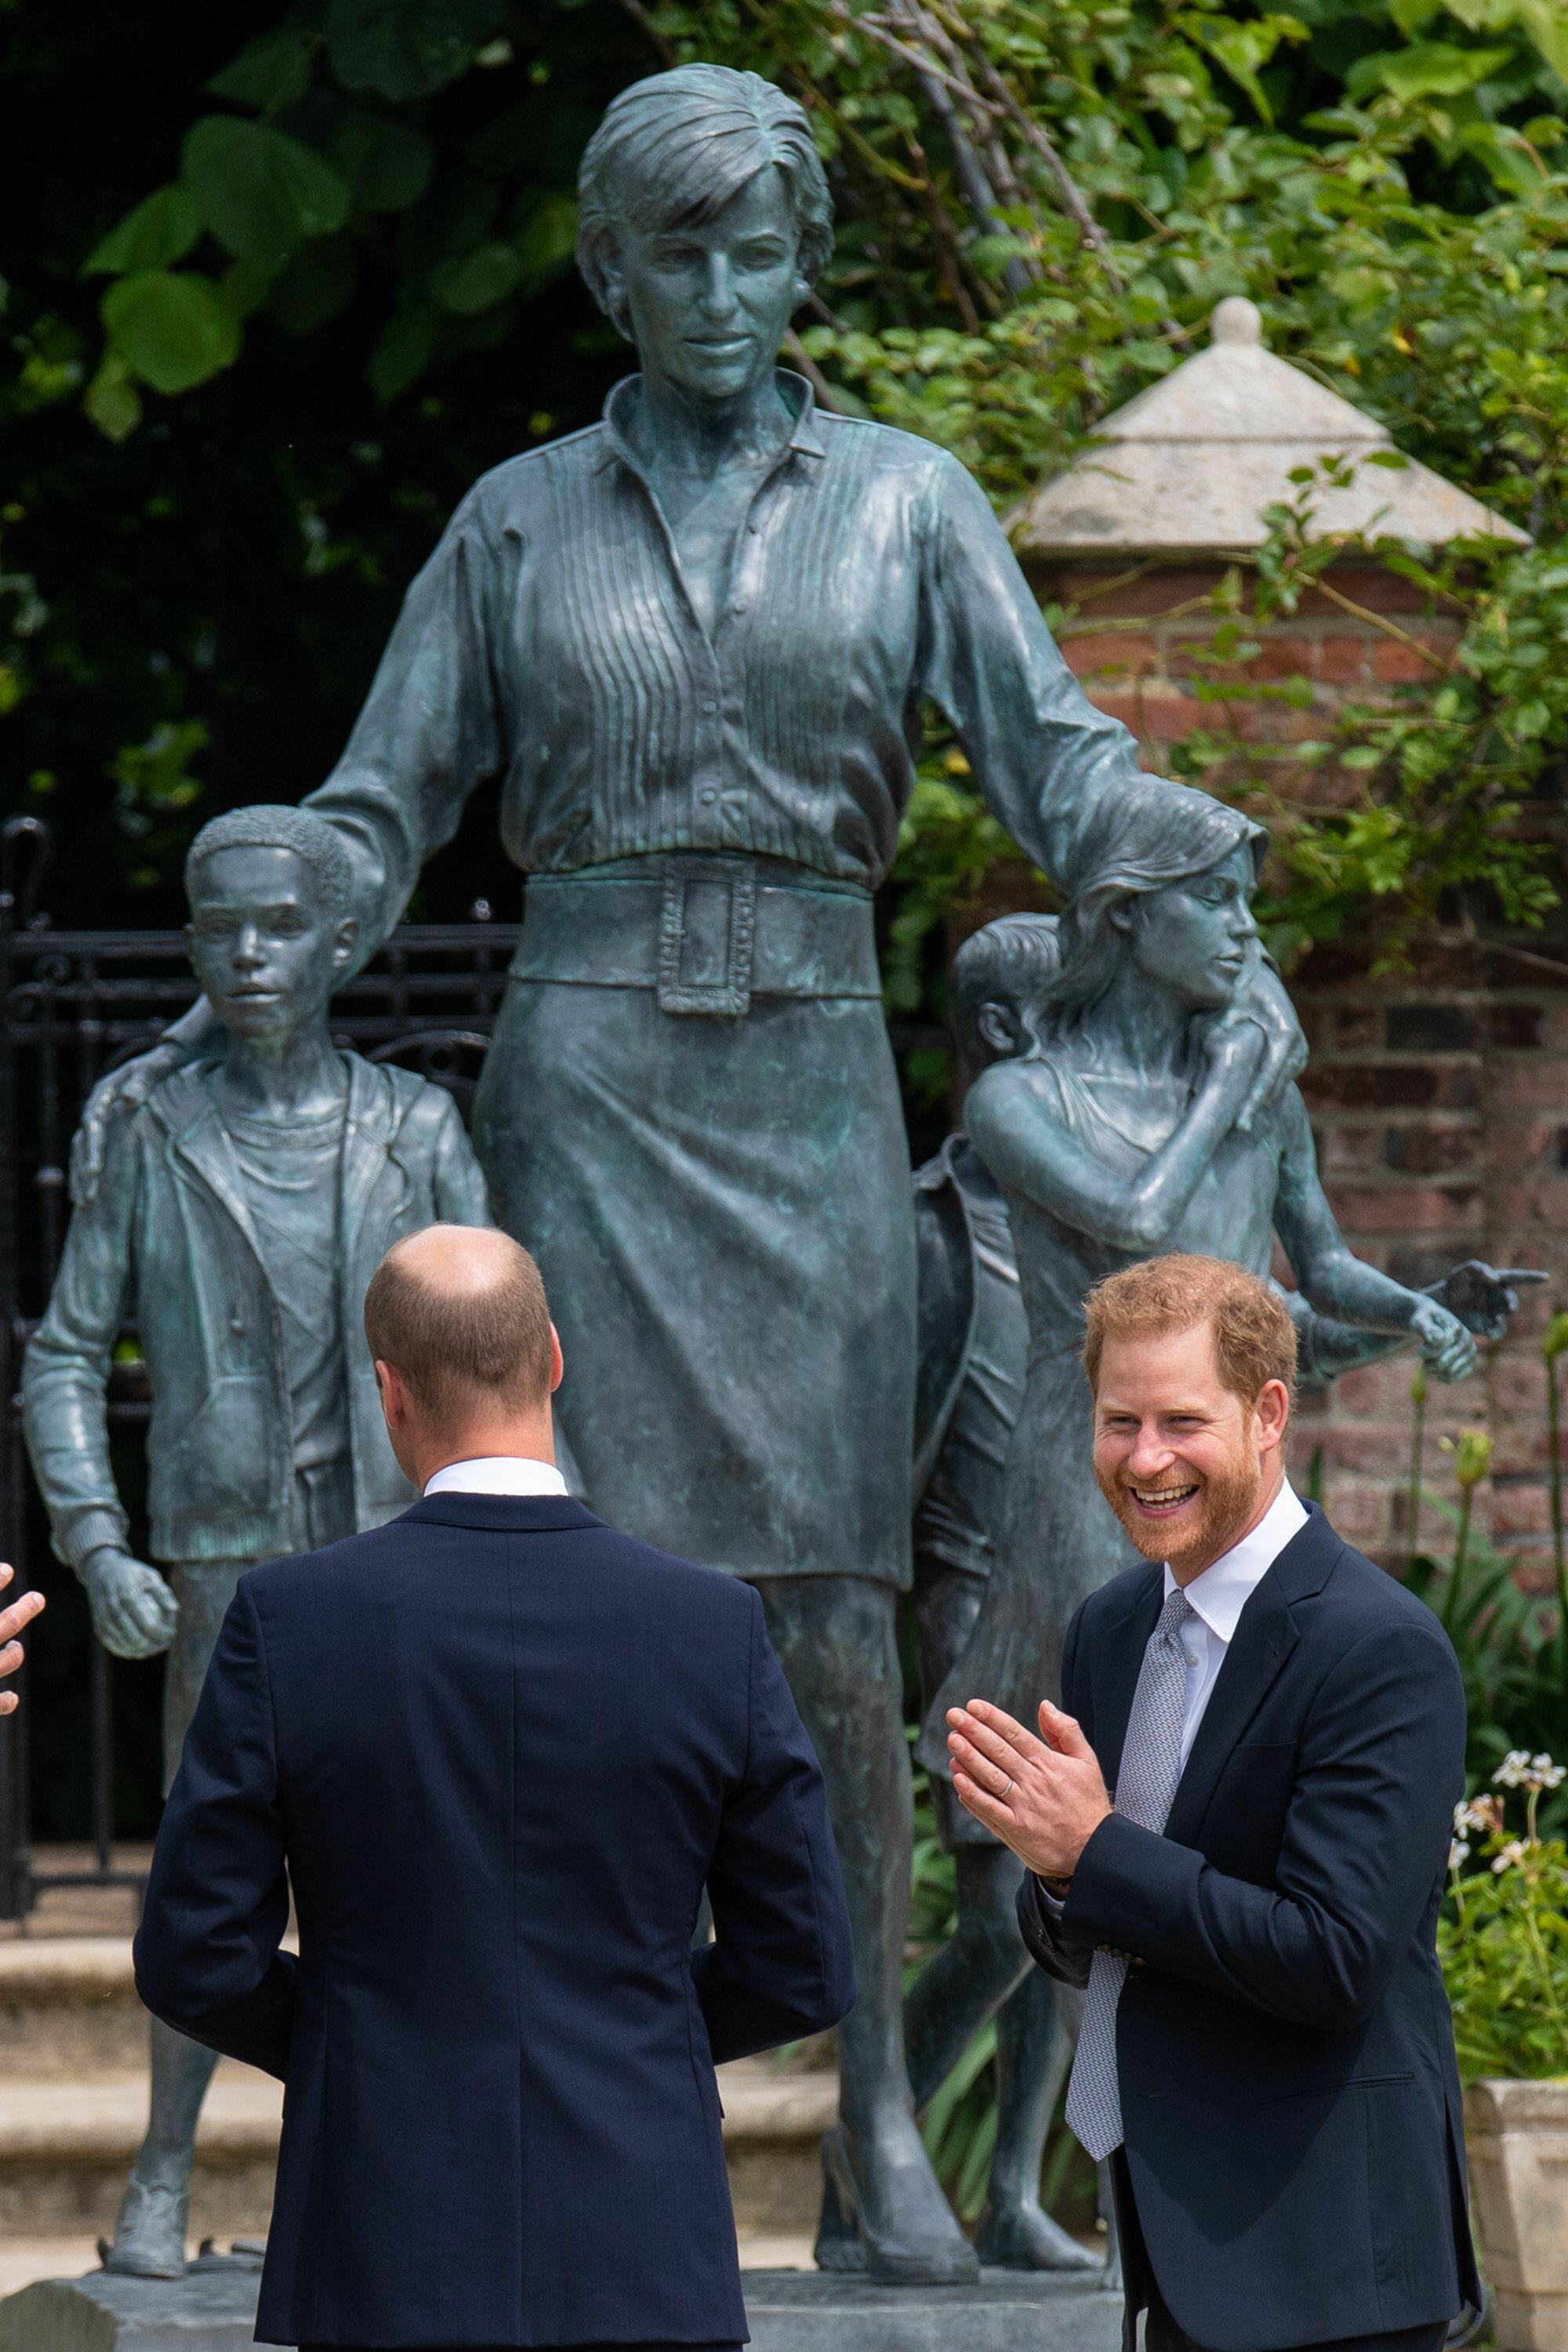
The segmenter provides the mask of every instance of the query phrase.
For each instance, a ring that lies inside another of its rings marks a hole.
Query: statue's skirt
[[[842,1572],[907,1586],[915,1351],[915,1267],[908,1146],[881,1003],[868,996],[754,994],[739,1018],[666,1012],[654,987],[512,979],[502,1004],[475,1111],[475,1139],[500,1222],[534,1253],[543,1274],[567,1368],[556,1404],[595,1512],[629,1534],[700,1563],[752,1578]]]

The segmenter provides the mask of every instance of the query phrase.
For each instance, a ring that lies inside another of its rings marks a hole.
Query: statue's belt
[[[527,884],[522,936],[510,968],[512,977],[525,981],[655,990],[659,1009],[668,1014],[744,1017],[753,993],[802,998],[881,998],[870,896],[862,889],[781,878],[779,869],[746,857],[674,855],[635,861],[654,870],[646,877],[534,874]]]

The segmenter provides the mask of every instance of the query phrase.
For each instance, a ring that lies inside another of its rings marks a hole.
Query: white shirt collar
[[[502,1455],[469,1458],[445,1466],[434,1474],[423,1488],[426,1498],[442,1492],[461,1492],[509,1496],[564,1496],[567,1491],[564,1478],[552,1465],[531,1457]]]
[[[1184,1588],[1187,1602],[1211,1631],[1226,1644],[1233,1638],[1245,1603],[1279,1554],[1308,1519],[1308,1513],[1287,1480],[1258,1525],[1236,1545]],[[1168,1563],[1163,1570],[1165,1599],[1179,1589]]]

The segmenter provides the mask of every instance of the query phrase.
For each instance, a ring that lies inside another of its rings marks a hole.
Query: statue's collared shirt
[[[770,856],[873,889],[890,867],[930,699],[953,727],[990,805],[1027,855],[1058,872],[1104,794],[1140,772],[1133,738],[1088,702],[1055,646],[983,493],[957,460],[932,445],[883,425],[817,412],[805,381],[781,372],[780,386],[796,418],[791,436],[754,496],[711,635],[698,620],[670,535],[625,430],[639,379],[615,387],[601,424],[501,465],[475,485],[414,584],[342,761],[310,803],[350,836],[365,954],[396,919],[424,857],[453,834],[468,793],[483,776],[503,776],[502,835],[509,856],[524,868],[559,873],[665,851]]]

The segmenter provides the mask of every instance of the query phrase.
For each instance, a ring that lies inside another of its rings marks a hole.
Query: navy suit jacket
[[[1447,2321],[1480,2294],[1466,2214],[1462,2118],[1451,2020],[1434,1945],[1456,1801],[1463,1795],[1466,1714],[1457,1660],[1431,1611],[1337,1537],[1318,1509],[1248,1597],[1187,1759],[1163,1836],[1113,1814],[1095,1831],[1080,1858],[1058,1923],[1027,1876],[1018,1904],[1026,1941],[1050,1974],[1081,1985],[1097,1947],[1131,1955],[1116,2022],[1126,2160],[1147,2257],[1166,2305],[1188,2336],[1216,2352],[1318,2343]],[[1073,1622],[1064,1652],[1064,1696],[1114,1788],[1138,1674],[1163,1605],[1163,1570],[1139,1565],[1089,1598]],[[1128,2319],[1148,2300],[1148,2278],[1128,2276]]]
[[[136,1952],[137,1988],[152,2011],[195,2039],[279,2075],[287,2084],[277,2195],[258,2315],[258,2337],[275,2344],[545,2346],[619,2340],[735,2341],[746,2334],[712,2064],[829,2027],[855,1999],[847,1922],[819,1769],[747,1585],[664,1555],[610,1529],[573,1499],[448,1494],[423,1500],[385,1528],[247,1573],[226,1616],[163,1820]],[[705,1883],[717,1937],[690,1948]],[[293,1886],[300,1957],[279,1950]]]

